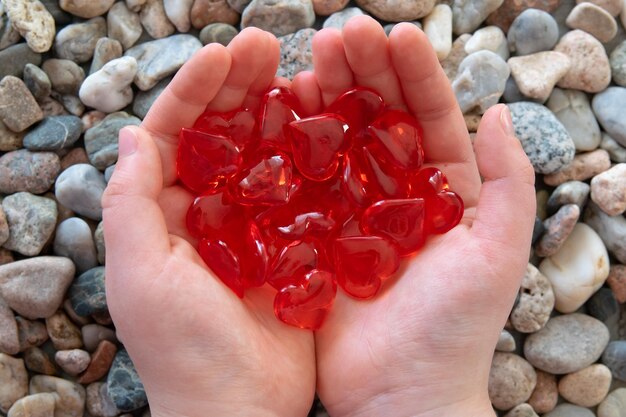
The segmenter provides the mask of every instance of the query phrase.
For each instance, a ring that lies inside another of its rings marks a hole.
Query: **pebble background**
[[[122,126],[139,124],[179,67],[200,48],[211,41],[226,44],[244,27],[257,26],[281,37],[282,59],[278,75],[290,77],[311,66],[311,37],[322,27],[340,28],[353,15],[370,14],[382,22],[388,32],[395,22],[410,21],[423,28],[434,46],[465,115],[469,132],[475,132],[482,113],[498,102],[510,103],[516,132],[536,171],[538,207],[532,255],[517,300],[497,346],[490,375],[489,396],[501,416],[626,417],[626,145],[626,0],[253,0],[0,0],[0,416],[150,416],[145,393],[128,355],[117,339],[106,305],[101,196],[117,160],[117,135]],[[327,415],[317,403],[310,416]]]

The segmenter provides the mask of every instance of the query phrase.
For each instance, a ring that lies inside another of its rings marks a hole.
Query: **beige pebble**
[[[91,359],[89,353],[81,349],[72,349],[70,350],[60,350],[56,352],[55,357],[56,362],[64,371],[70,375],[75,376],[84,371],[89,365]]]
[[[511,322],[515,329],[523,333],[533,333],[543,328],[549,319],[555,303],[555,297],[549,280],[532,264],[528,264],[520,288],[518,301],[512,310],[510,316]]]
[[[623,9],[623,0],[576,0],[577,4],[587,3],[591,3],[596,5],[602,8],[608,12],[613,16],[618,16]]]
[[[14,29],[18,31],[26,40],[29,47],[35,52],[40,53],[47,52],[52,46],[55,34],[55,22],[53,17],[43,4],[38,0],[3,0],[5,10]]]
[[[611,216],[615,216],[623,213],[626,209],[626,163],[621,163],[615,165],[611,168],[593,177],[591,181],[591,199],[606,213]]]
[[[488,388],[490,400],[494,407],[500,410],[508,410],[528,400],[532,393],[536,385],[536,373],[532,366],[523,358],[515,354],[509,353],[495,352],[493,358],[489,376],[489,381]]]
[[[428,16],[424,18],[423,25],[424,31],[435,51],[439,60],[440,61],[444,60],[450,53],[452,45],[452,9],[447,5],[441,4],[436,6]]]
[[[508,412],[504,417],[538,417],[537,413],[534,410],[531,405],[527,403],[523,403],[515,407]]]
[[[594,151],[576,155],[572,163],[560,171],[544,176],[544,181],[547,185],[556,186],[571,180],[583,181],[593,177],[609,169],[611,165],[609,153],[603,149],[599,149]]]
[[[58,399],[58,394],[54,393],[40,393],[27,396],[22,398],[13,404],[6,417],[54,417],[55,404]]]
[[[111,7],[116,0],[59,0],[59,6],[60,8],[76,16],[88,19],[105,14]]]
[[[465,50],[465,46],[467,42],[471,37],[471,34],[463,34],[454,40],[450,52],[447,57],[447,58],[440,62],[443,68],[446,75],[451,82],[455,79],[457,74],[460,63],[466,58],[468,54]]]
[[[140,15],[140,20],[146,32],[155,39],[165,38],[173,34],[176,30],[173,24],[169,20],[166,15],[162,0],[148,0],[141,10]]]
[[[65,350],[81,348],[83,344],[80,330],[73,324],[65,314],[61,312],[57,312],[52,316],[46,319],[46,328],[47,326],[49,336],[57,350]]]
[[[555,375],[540,370],[536,370],[537,380],[536,386],[528,402],[536,412],[542,414],[552,411],[555,407],[558,401],[558,388]]]
[[[566,20],[566,25],[573,29],[579,29],[591,34],[603,43],[609,42],[617,35],[617,24],[614,18],[604,9],[592,3],[580,3],[571,11]]]
[[[573,404],[585,407],[593,407],[601,403],[608,393],[612,380],[611,370],[606,366],[602,364],[595,364],[576,372],[568,374],[561,378],[558,385],[558,389],[561,396]]]
[[[344,9],[349,2],[349,0],[312,0],[313,5],[314,9],[316,15],[322,16],[326,16]]]
[[[599,406],[597,410],[597,417],[626,417],[626,388],[622,388],[614,389]]]
[[[520,91],[526,96],[543,102],[547,100],[556,84],[570,69],[571,62],[567,55],[558,52],[550,51],[542,51],[534,54],[510,58],[508,61],[513,76]]]
[[[611,70],[609,60],[603,45],[593,36],[581,30],[574,30],[565,34],[554,48],[554,51],[563,53],[569,57],[571,61],[571,66],[569,70],[557,85],[562,88],[569,88],[581,90],[590,93],[594,93],[602,91],[608,86],[611,80]]]

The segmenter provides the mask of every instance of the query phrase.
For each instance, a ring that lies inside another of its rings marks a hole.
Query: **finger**
[[[471,230],[474,236],[485,242],[481,249],[488,256],[506,256],[506,253],[528,254],[535,217],[535,206],[534,171],[519,141],[515,138],[508,108],[503,104],[491,108],[483,117],[475,141],[475,146],[479,170],[484,179],[476,212],[476,216]],[[519,256],[525,265],[528,256]]]
[[[306,116],[320,113],[322,110],[322,95],[315,74],[309,71],[304,71],[297,74],[294,78],[292,84],[292,90],[299,99]]]
[[[358,16],[348,21],[343,29],[343,39],[346,57],[354,75],[356,84],[374,89],[381,95],[387,104],[393,107],[403,106],[404,102],[398,78],[391,61],[388,38],[380,24],[368,16]]]
[[[349,65],[346,57],[341,32],[335,29],[324,29],[315,34],[312,43],[313,61],[314,71],[317,77],[319,86],[321,90],[324,107],[329,105],[333,101],[352,86],[354,81],[352,70]]]
[[[251,84],[248,89],[247,95],[244,101],[244,106],[252,110],[257,109],[262,97],[270,88],[275,80],[275,75],[277,71],[280,60],[280,44],[276,37],[268,32],[264,32],[264,34],[268,39],[268,56],[265,65],[256,79]]]
[[[230,42],[227,48],[232,58],[232,64],[229,74],[214,99],[208,104],[207,109],[219,112],[229,111],[241,106],[249,91],[257,79],[265,75],[268,66],[274,64],[278,54],[275,43],[267,36],[265,32],[257,28],[251,27],[245,29]],[[271,76],[272,79],[276,69]]]

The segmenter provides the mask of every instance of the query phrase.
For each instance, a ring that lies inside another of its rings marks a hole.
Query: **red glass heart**
[[[374,91],[363,87],[357,87],[339,96],[335,101],[328,106],[325,112],[337,114],[345,119],[355,135],[360,135],[375,119],[380,114],[384,108],[384,103],[382,97]]]
[[[396,245],[390,241],[381,237],[373,236],[362,236],[358,237],[343,237],[334,241],[334,259],[338,283],[346,293],[356,298],[367,299],[377,294],[380,289],[383,280],[389,277],[399,269],[399,251]]]
[[[280,290],[290,285],[303,285],[305,281],[304,278],[306,274],[318,266],[318,250],[312,242],[296,241],[283,248],[282,250],[274,260],[271,267],[267,282],[276,289]]]
[[[450,230],[458,224],[463,216],[464,206],[462,199],[455,193],[449,190],[449,185],[446,177],[439,169],[431,167],[420,170],[411,180],[411,196],[425,199],[425,227],[428,234],[441,234]]]
[[[396,243],[399,249],[400,256],[406,256],[415,252],[424,245],[426,235],[424,229],[425,203],[423,199],[405,199],[401,200],[383,200],[376,203],[366,209],[361,218],[360,223],[360,228],[365,235],[375,235],[385,237]]]
[[[405,112],[396,110],[388,110],[381,114],[369,128],[369,132],[380,147],[381,155],[392,164],[397,167],[404,170],[415,171],[419,169],[423,163],[424,155],[422,144],[422,131],[421,127],[415,119]]]
[[[292,147],[294,163],[303,176],[314,181],[323,181],[332,177],[339,167],[339,157],[351,146],[351,136],[346,122],[338,116],[330,114],[321,115],[299,120],[289,123],[288,129]]]
[[[200,238],[219,239],[220,236],[226,236],[234,234],[240,234],[245,222],[244,211],[242,207],[234,203],[227,193],[222,192],[210,195],[204,195],[196,198],[187,213],[186,220],[187,228],[193,237]]]
[[[237,177],[231,190],[235,199],[239,204],[248,205],[260,205],[267,206],[284,204],[289,201],[289,193],[292,183],[292,170],[290,158],[285,154],[277,152],[268,156],[262,156],[254,162]]]
[[[276,316],[282,321],[290,325],[304,329],[315,330],[319,329],[322,325],[333,305],[336,293],[336,286],[333,276],[330,272],[319,270],[313,270],[304,277],[304,284],[297,286],[288,286],[277,293],[274,302],[274,311]]]
[[[203,239],[199,242],[198,251],[201,257],[214,274],[241,299],[244,295],[244,286],[239,259],[235,253],[231,250],[225,242],[216,240]]]
[[[258,122],[260,138],[260,146],[275,148],[289,153],[291,147],[285,132],[285,126],[294,121],[300,119],[299,115],[303,114],[298,98],[286,87],[276,87],[266,93],[262,100],[260,113],[258,118]]]
[[[201,131],[229,137],[237,146],[241,150],[256,142],[257,138],[255,134],[256,122],[255,114],[247,109],[244,108],[225,113],[218,113],[210,111],[203,113],[194,125],[194,128]]]
[[[177,166],[178,176],[183,184],[194,192],[201,194],[215,189],[238,172],[242,160],[240,151],[230,139],[224,136],[200,132],[195,129],[181,129],[177,158]]]

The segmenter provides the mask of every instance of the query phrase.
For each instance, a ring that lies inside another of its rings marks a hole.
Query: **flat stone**
[[[606,213],[610,216],[615,216],[623,213],[626,209],[626,164],[622,163],[613,166],[613,167],[593,177],[591,181],[591,199]]]
[[[242,28],[254,26],[272,33],[276,36],[284,36],[296,32],[301,29],[312,27],[316,18],[311,0],[253,0],[246,8],[242,14],[241,23]],[[359,6],[366,9],[369,5],[367,0],[361,0]],[[434,4],[434,0],[426,0]]]
[[[24,138],[24,147],[31,151],[58,151],[56,150],[71,148],[79,138],[82,132],[82,122],[80,118],[72,115],[65,115],[61,116],[52,116],[44,118],[42,122],[29,131]]]
[[[536,387],[528,401],[528,402],[536,412],[541,414],[550,412],[556,407],[559,397],[557,383],[555,376],[546,372],[536,369],[537,381]]]
[[[589,409],[574,405],[566,403],[562,403],[557,406],[554,410],[544,415],[544,417],[594,417],[594,413],[589,410]]]
[[[360,8],[356,7],[350,7],[334,13],[325,20],[323,24],[323,28],[334,28],[342,31],[344,25],[352,18],[356,16],[367,15]]]
[[[579,206],[575,204],[567,204],[562,206],[555,214],[544,221],[544,227],[545,231],[541,238],[535,246],[535,254],[541,257],[548,257],[557,253],[571,233],[580,216],[581,210]]]
[[[605,150],[600,149],[593,151],[576,155],[571,163],[557,172],[549,175],[544,176],[544,183],[551,186],[556,186],[568,181],[576,180],[577,181],[583,181],[593,177],[609,169],[611,164],[609,154]]]
[[[236,27],[228,24],[222,23],[211,23],[203,28],[200,32],[199,37],[200,41],[205,45],[212,43],[218,43],[227,46],[230,42],[239,32]]]
[[[536,385],[536,374],[532,366],[520,356],[510,353],[495,352],[493,358],[489,378],[489,397],[493,406],[498,409],[503,410],[508,410],[528,400]]]
[[[344,9],[349,2],[349,0],[312,0],[313,5],[314,9],[316,15],[321,16],[327,16],[342,10]],[[233,7],[233,1],[229,0],[229,4]],[[236,11],[243,12],[243,9],[239,10]]]
[[[132,11],[126,6],[125,2],[116,2],[111,8],[107,16],[108,37],[119,41],[125,50],[128,49],[134,45],[140,37],[143,31],[139,14]]]
[[[599,406],[597,410],[597,417],[626,417],[626,388],[619,388],[608,394],[608,395]]]
[[[293,34],[283,36],[279,38],[281,51],[281,61],[276,75],[292,79],[299,72],[313,69],[312,39],[317,32],[315,29],[303,29]]]
[[[55,24],[54,19],[42,3],[38,0],[3,0],[5,10],[13,26],[26,40],[28,45],[34,52],[41,53],[46,52],[51,48],[55,32]]]
[[[126,56],[111,61],[106,64],[99,70],[88,77],[83,84],[80,90],[79,95],[82,102],[86,105],[106,113],[111,113],[121,110],[132,102],[133,98],[133,93],[131,85],[137,72],[137,62],[134,57]]]
[[[57,398],[57,394],[47,393],[39,393],[41,394],[28,395],[15,402],[9,411],[6,417],[54,417],[55,405]]]
[[[171,35],[177,30],[169,20],[166,15],[162,0],[147,0],[141,9],[140,14],[140,20],[147,33],[154,39],[160,39]]]
[[[114,344],[118,342],[115,331],[107,327],[97,324],[86,324],[81,328],[82,336],[86,350],[90,352],[94,352],[100,345],[102,341],[106,340]]]
[[[58,368],[45,351],[37,347],[30,347],[24,351],[24,359],[26,367],[29,371],[39,374],[46,375],[54,375],[58,373]]]
[[[227,0],[195,0],[191,10],[191,22],[193,27],[197,29],[201,29],[211,23],[224,23],[232,25],[238,25],[240,18],[240,14],[230,6]]]
[[[595,95],[592,101],[592,108],[598,120],[606,132],[614,139],[623,146],[626,146],[626,121],[622,116],[622,110],[626,104],[626,88],[620,87],[610,87],[604,91]]]
[[[574,30],[564,35],[555,47],[554,51],[563,53],[569,57],[571,62],[571,67],[564,77],[559,81],[558,86],[562,88],[569,88],[581,90],[590,93],[596,93],[605,90],[609,84],[611,79],[611,70],[608,58],[604,48],[600,42],[590,34],[580,30]]]
[[[85,401],[85,389],[80,385],[67,380],[51,376],[37,375],[30,379],[30,394],[44,393],[48,392],[57,394],[55,406],[55,417],[83,417]]]
[[[523,333],[533,333],[543,328],[549,319],[555,302],[555,297],[549,280],[535,267],[532,264],[528,264],[519,292],[519,298],[510,315],[510,319],[512,324],[515,329]]]
[[[49,96],[52,88],[50,79],[42,69],[35,65],[28,63],[24,66],[23,77],[23,81],[35,99],[39,101]]]
[[[555,88],[550,97],[547,103],[547,107],[553,112],[569,133],[578,151],[589,151],[594,150],[599,146],[601,138],[601,131],[590,104],[589,100],[584,92],[575,90],[564,90]]]
[[[69,290],[69,298],[72,304],[74,311],[79,315],[84,317],[96,313],[107,311],[107,307],[105,289],[105,268],[101,266],[90,269],[80,275],[73,283]]]
[[[626,381],[626,340],[619,340],[610,342],[608,345],[602,356],[602,362],[610,368],[613,377],[621,381]]]
[[[0,192],[6,194],[12,194],[18,192],[25,191],[36,194],[40,194],[49,190],[53,184],[60,170],[60,159],[56,154],[49,152],[31,152],[25,149],[16,151],[8,152],[0,157]]]
[[[477,30],[466,43],[465,50],[468,55],[481,50],[487,50],[496,53],[505,61],[510,58],[506,36],[500,28],[496,26],[488,26]]]
[[[76,94],[85,78],[85,73],[82,67],[68,59],[49,59],[44,62],[42,68],[48,76],[51,82],[53,89],[59,93],[64,94]]]
[[[61,173],[56,180],[55,191],[55,195],[58,201],[75,212],[93,220],[102,220],[102,208],[101,201],[102,195],[106,186],[103,175],[93,166],[86,164],[78,164],[70,167]]]
[[[46,327],[51,340],[56,350],[64,350],[77,349],[83,346],[80,330],[74,325],[67,315],[60,311],[59,311],[46,319]]]
[[[618,16],[623,9],[623,5],[622,0],[576,0],[576,4],[587,3],[591,3],[600,7],[607,11],[611,16]]]
[[[528,336],[524,344],[524,353],[527,360],[536,368],[555,374],[565,374],[575,372],[597,362],[609,341],[609,331],[603,323],[596,319],[583,314],[574,313],[555,317],[549,320],[544,328]]]
[[[80,274],[97,266],[98,264],[96,249],[91,229],[85,221],[77,217],[72,217],[61,222],[57,227],[53,248],[55,255],[67,257],[71,259],[76,267],[76,271]]]
[[[134,81],[139,88],[144,91],[148,90],[156,85],[159,81],[176,72],[185,62],[189,60],[194,53],[202,47],[202,43],[193,35],[175,35],[162,39],[147,42],[136,46],[126,51],[125,55],[133,57],[137,60],[138,66],[138,71]]]
[[[20,350],[20,349],[16,319],[11,309],[4,299],[0,296],[0,352],[10,355],[16,355]]]
[[[558,26],[554,18],[548,13],[544,11],[530,8],[525,10],[515,18],[508,32],[507,37],[510,50],[519,56],[532,54],[538,52],[551,50],[556,44],[559,37]]]
[[[103,224],[104,223],[100,222],[97,227],[94,233],[94,238],[96,246],[98,261],[101,265],[105,265],[106,250],[104,238],[104,231]]]
[[[117,352],[117,348],[115,344],[107,340],[102,340],[93,354],[89,366],[79,380],[80,383],[87,384],[97,381],[107,375]]]
[[[549,174],[560,170],[571,163],[574,157],[575,149],[573,141],[564,127],[553,114],[546,107],[536,103],[528,102],[517,102],[509,105],[517,138],[519,139],[536,172],[543,174]]]
[[[528,97],[542,102],[547,100],[556,84],[568,71],[571,65],[570,60],[566,55],[558,52],[547,51],[532,54],[509,59],[508,63],[511,69],[511,73],[514,78],[521,93]]]
[[[105,19],[101,17],[96,17],[85,22],[71,24],[63,28],[56,34],[55,43],[55,50],[59,58],[71,60],[77,63],[84,63],[92,59],[96,44],[98,39],[106,36],[107,27]]]
[[[168,77],[158,82],[154,87],[149,90],[145,91],[139,91],[135,98],[133,102],[133,113],[141,119],[145,118],[152,105],[169,84],[173,77]]]
[[[108,394],[106,383],[98,383],[91,383],[87,388],[86,407],[90,415],[97,417],[116,417],[120,415],[120,410],[118,410]]]
[[[621,263],[626,263],[626,220],[622,215],[614,216],[610,216],[604,213],[595,203],[591,202],[587,206],[584,217],[585,223],[592,227],[600,236],[608,249],[617,259]]]
[[[0,120],[10,129],[16,132],[20,132],[26,129],[43,118],[43,114],[35,99],[22,80],[16,77],[8,75],[3,78],[0,82]]]
[[[119,410],[124,411],[132,411],[147,405],[147,399],[144,387],[130,358],[126,350],[122,349],[117,352],[107,378],[107,390],[111,399]]]
[[[55,353],[55,362],[69,375],[76,376],[85,370],[89,366],[91,359],[89,353],[81,349],[73,349],[69,350],[60,350]]]
[[[191,10],[194,0],[164,0],[163,5],[165,13],[169,21],[175,25],[177,32],[188,32],[191,26],[190,16]]]
[[[123,48],[120,42],[111,38],[105,37],[99,39],[94,50],[94,54],[89,73],[91,75],[102,69],[107,63],[122,57],[123,53]]]
[[[610,269],[609,276],[606,281],[613,293],[617,301],[621,304],[626,303],[626,266],[622,265],[612,265]]]
[[[510,26],[517,16],[527,9],[533,8],[548,12],[554,11],[562,0],[517,0],[515,1],[506,1],[502,3],[502,6],[498,8],[487,17],[487,24],[499,26],[503,30],[507,32]]]
[[[465,46],[467,42],[472,36],[469,34],[463,34],[457,38],[453,41],[451,50],[446,59],[440,62],[443,69],[446,75],[451,82],[455,79],[461,62],[466,58],[468,54],[465,50]]]
[[[2,203],[3,208],[6,215],[9,226],[9,239],[4,243],[4,248],[15,251],[27,256],[34,256],[39,254],[54,231],[57,218],[57,209],[56,204],[53,200],[43,197],[36,196],[26,192],[20,192],[6,197]]]
[[[460,35],[473,32],[484,22],[488,15],[495,11],[503,4],[503,0],[455,0],[452,7],[453,15],[453,30],[456,35]]]
[[[604,365],[600,364],[595,364],[573,373],[564,376],[559,382],[558,386],[560,395],[570,403],[584,407],[593,407],[599,404],[608,394],[612,379],[610,369]]]
[[[139,125],[141,120],[124,112],[118,112],[110,114],[94,127],[86,131],[84,136],[85,146],[91,164],[97,168],[103,170],[117,161],[118,151],[118,138],[119,132],[123,127],[131,125]]]
[[[610,62],[613,79],[614,82],[620,86],[625,87],[626,85],[626,40],[617,46],[610,54]]]
[[[579,29],[591,34],[601,42],[606,43],[613,39],[617,33],[617,24],[614,18],[604,9],[592,3],[586,2],[577,5],[571,12],[567,18],[566,23],[571,29]]]
[[[33,52],[26,43],[19,43],[0,51],[0,79],[4,78],[5,76],[10,75],[21,78],[26,64],[40,65],[42,60],[41,54]]]
[[[28,376],[22,359],[15,358],[0,352],[0,412],[6,413],[16,401],[28,394]]]
[[[49,339],[46,327],[43,323],[37,320],[31,321],[17,315],[16,320],[18,331],[18,336],[20,347],[20,351],[25,351],[33,347],[36,347],[41,345]]]

